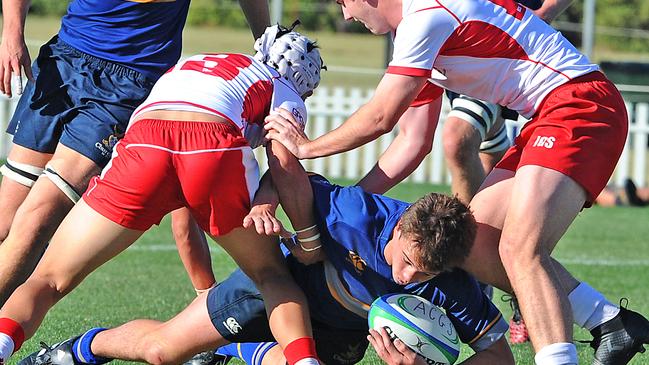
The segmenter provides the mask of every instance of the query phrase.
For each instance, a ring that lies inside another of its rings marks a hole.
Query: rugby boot
[[[226,365],[232,357],[225,355],[217,354],[213,351],[207,351],[198,354],[191,358],[191,359],[184,363],[184,365]]]
[[[515,297],[506,293],[501,299],[506,302],[509,302],[511,308],[513,313],[512,318],[509,323],[510,339],[510,344],[521,344],[530,341],[529,334],[524,321],[522,317],[518,303]]]
[[[72,350],[73,344],[78,337],[74,337],[65,341],[49,346],[43,342],[41,342],[41,350],[33,353],[20,361],[17,365],[80,365],[80,363],[75,360]]]
[[[622,365],[626,364],[638,353],[644,353],[645,351],[643,344],[649,344],[649,320],[640,314],[620,306],[620,312],[617,316],[590,331],[594,338],[590,343],[591,347],[595,350],[593,365]]]

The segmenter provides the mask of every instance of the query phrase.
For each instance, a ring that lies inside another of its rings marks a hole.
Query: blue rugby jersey
[[[478,351],[487,347],[505,333],[508,327],[500,312],[482,292],[476,280],[467,273],[459,269],[441,274],[426,282],[402,286],[393,282],[391,268],[385,260],[383,252],[399,219],[410,204],[380,195],[368,194],[358,187],[343,187],[331,184],[321,176],[311,176],[311,182],[315,199],[314,204],[323,247],[329,259],[329,263],[305,266],[298,263],[291,257],[287,260],[297,282],[304,290],[308,299],[312,318],[341,328],[358,329],[367,329],[366,312],[374,299],[387,293],[409,293],[421,296],[446,310],[462,341]]]
[[[63,17],[59,37],[62,41],[83,52],[99,58],[123,65],[138,71],[155,80],[179,60],[182,46],[182,32],[187,15],[190,0],[176,0],[166,1],[144,0],[137,1],[125,0],[73,0],[69,5],[67,14]]]

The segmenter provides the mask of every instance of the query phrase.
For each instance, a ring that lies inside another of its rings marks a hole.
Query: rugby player
[[[289,114],[268,116],[266,126],[269,138],[279,141],[299,158],[316,158],[346,151],[373,140],[391,130],[428,80],[445,89],[507,107],[531,120],[470,202],[478,224],[476,243],[463,267],[484,282],[516,294],[535,350],[537,364],[577,364],[577,353],[572,337],[572,321],[592,332],[597,364],[625,364],[649,342],[649,321],[638,313],[616,306],[595,289],[576,279],[551,256],[554,247],[580,211],[591,205],[610,177],[624,146],[629,125],[624,102],[616,87],[582,54],[560,34],[526,8],[510,0],[425,1],[417,0],[339,0],[345,19],[361,21],[374,34],[395,33],[393,58],[372,99],[336,129],[312,141],[291,123]]]
[[[307,192],[296,197],[312,205],[320,237],[312,241],[305,237],[283,241],[294,255],[285,250],[287,264],[292,275],[307,297],[318,355],[325,364],[353,364],[362,360],[368,344],[367,313],[371,302],[380,295],[391,293],[412,293],[423,297],[444,308],[463,342],[469,344],[475,353],[468,361],[473,364],[514,364],[513,356],[504,335],[508,327],[501,314],[480,289],[476,281],[465,271],[455,268],[466,257],[474,238],[476,227],[471,213],[459,200],[440,194],[431,193],[410,204],[383,196],[364,192],[361,188],[336,186],[316,174],[308,179],[304,176],[288,189]],[[157,364],[167,362],[169,354],[198,352],[219,347],[214,363],[223,363],[228,357],[240,357],[250,364],[284,364],[286,360],[274,341],[265,314],[264,299],[252,280],[238,269],[208,293],[199,297],[177,316],[165,323],[151,320],[136,320],[113,329],[94,328],[79,336],[48,348],[23,360],[20,365],[49,363],[55,365],[100,364],[113,359],[136,360]],[[261,233],[278,224],[273,218],[278,201],[285,202],[263,182],[248,219]],[[317,242],[305,251],[302,246],[309,242]],[[297,260],[311,263],[306,266]]]
[[[273,25],[255,42],[256,56],[222,53],[197,55],[180,62],[159,79],[147,99],[134,113],[125,136],[115,147],[113,156],[101,174],[93,179],[82,199],[76,204],[54,235],[49,247],[33,275],[15,291],[0,311],[0,360],[5,361],[20,347],[24,339],[32,336],[51,307],[81,282],[89,273],[125,249],[166,214],[183,206],[189,208],[200,227],[219,243],[259,287],[267,305],[270,327],[285,351],[290,364],[317,364],[304,296],[286,269],[280,250],[268,236],[260,236],[251,228],[243,228],[242,224],[259,183],[258,168],[252,149],[264,143],[262,122],[269,110],[280,106],[288,110],[302,123],[307,122],[303,98],[309,97],[319,82],[322,61],[315,43],[291,29]],[[268,149],[273,169],[295,158],[275,141]],[[288,204],[288,212],[296,229],[312,224],[292,214]],[[278,180],[289,174],[278,173]]]

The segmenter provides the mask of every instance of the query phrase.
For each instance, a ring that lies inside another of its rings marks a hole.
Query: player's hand
[[[305,158],[304,147],[310,141],[302,129],[301,125],[296,121],[292,113],[282,108],[277,108],[268,115],[265,119],[264,129],[267,131],[266,138],[278,141],[299,159]]]
[[[31,59],[27,48],[23,38],[19,36],[12,37],[3,35],[2,41],[0,44],[0,77],[2,77],[2,82],[0,82],[0,91],[4,94],[10,97],[14,94],[21,95],[23,91],[22,76],[23,69],[28,80],[33,81],[31,65]]]
[[[270,204],[260,204],[253,206],[248,214],[244,217],[243,224],[243,228],[255,227],[257,233],[261,235],[279,235],[283,237],[291,237],[291,233],[286,230],[281,223],[275,216],[275,207]]]
[[[425,365],[424,359],[420,357],[399,339],[391,340],[389,335],[385,329],[381,327],[380,331],[376,331],[370,328],[367,338],[379,357],[389,365]]]
[[[303,250],[301,246],[296,242],[296,236],[288,238],[282,237],[281,242],[288,248],[291,253],[298,261],[304,265],[309,265],[326,260],[327,258],[326,254],[322,248],[312,251],[307,251]]]

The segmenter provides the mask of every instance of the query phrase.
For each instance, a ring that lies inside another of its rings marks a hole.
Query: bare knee
[[[504,267],[510,279],[515,280],[526,271],[532,270],[541,266],[545,262],[550,262],[549,253],[543,250],[536,244],[529,242],[518,242],[514,240],[505,238],[500,240],[499,250],[499,254]]]
[[[465,166],[469,160],[478,158],[480,139],[479,133],[471,128],[456,128],[459,124],[467,124],[462,121],[449,123],[448,120],[443,129],[443,145],[445,156],[449,164],[459,166]]]
[[[171,356],[168,350],[164,344],[156,338],[150,338],[151,336],[143,339],[141,346],[143,356],[143,360],[147,363],[154,365],[162,365],[173,364],[178,363],[178,359]]]

